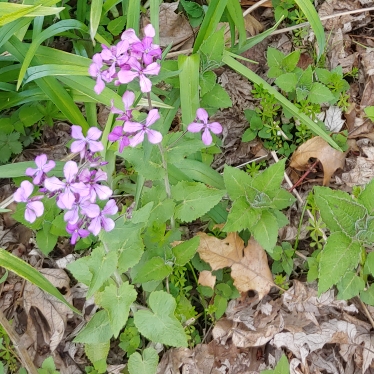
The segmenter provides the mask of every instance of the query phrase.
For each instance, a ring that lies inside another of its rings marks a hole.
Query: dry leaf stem
[[[4,315],[0,309],[0,325],[2,325],[13,344],[23,365],[30,374],[39,374],[27,350],[20,343],[20,338]]]
[[[302,182],[313,169],[317,164],[319,161],[318,157],[315,161],[308,169],[300,178],[288,191],[291,192],[302,183]]]
[[[359,303],[364,311],[364,312],[371,324],[374,329],[374,321],[369,311],[366,306],[362,301],[359,296],[354,299],[357,299]]]

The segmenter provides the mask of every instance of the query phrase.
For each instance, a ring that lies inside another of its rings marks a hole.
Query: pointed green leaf
[[[171,274],[172,270],[171,266],[165,263],[165,260],[160,257],[153,257],[137,268],[137,273],[132,281],[135,283],[145,283],[151,281],[155,281],[162,280]]]
[[[316,82],[312,84],[308,97],[308,98],[312,103],[319,104],[325,103],[330,101],[335,99],[333,98],[335,98],[331,91],[326,86],[321,83],[317,82]]]
[[[73,341],[78,343],[95,344],[104,344],[108,342],[111,338],[113,334],[110,325],[109,316],[105,310],[101,310],[95,314],[78,334]]]
[[[358,295],[365,288],[365,284],[364,280],[351,271],[348,271],[344,276],[337,284],[338,292],[337,298],[341,300],[348,300]]]
[[[256,225],[253,226],[252,231],[254,237],[259,244],[266,250],[270,252],[272,251],[276,244],[277,239],[278,235],[278,225],[277,220],[273,214],[266,210],[263,210],[261,216]]]
[[[129,374],[155,374],[157,370],[157,366],[159,357],[155,349],[151,347],[143,349],[142,356],[137,352],[133,353],[130,357],[128,363]]]
[[[297,81],[297,77],[295,73],[285,73],[280,76],[275,80],[275,84],[282,90],[288,93],[293,91],[296,89]]]
[[[200,237],[196,236],[191,239],[183,242],[179,244],[172,248],[172,251],[175,257],[175,264],[179,266],[183,266],[189,261],[190,261],[195,254],[200,242]]]

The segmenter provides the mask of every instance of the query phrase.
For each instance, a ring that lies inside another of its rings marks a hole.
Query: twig
[[[303,204],[305,203],[295,188],[293,191],[292,191],[300,203]],[[286,172],[284,173],[284,177],[289,186],[292,187],[293,185],[293,184],[288,176]],[[275,162],[279,162],[279,159],[277,155],[274,151],[271,151],[271,154]],[[308,215],[312,220],[314,222],[315,222],[315,218],[314,217],[308,209],[306,209],[306,211]],[[323,239],[327,242],[327,238],[325,234],[322,230],[320,230],[322,234]]]
[[[302,182],[309,174],[317,164],[319,161],[317,158],[316,160],[308,169],[302,176],[289,190],[289,192],[291,192],[302,183]]]
[[[243,17],[244,17],[250,13],[254,10],[259,7],[263,4],[267,2],[269,0],[260,0],[250,7],[243,12]]]
[[[8,321],[5,317],[2,311],[0,309],[0,323],[9,337],[13,345],[16,350],[21,361],[24,367],[25,367],[29,374],[39,374],[26,348],[23,347],[20,343],[20,338]]]
[[[371,324],[374,329],[374,321],[371,315],[366,306],[362,301],[360,298],[361,297],[356,297],[356,298],[359,302],[364,311],[364,312]]]

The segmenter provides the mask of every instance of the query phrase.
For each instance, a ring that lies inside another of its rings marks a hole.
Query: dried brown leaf
[[[216,280],[216,276],[214,276],[211,272],[207,270],[203,270],[199,275],[198,284],[209,287],[213,289],[214,289],[215,284]]]
[[[292,155],[290,166],[295,169],[302,171],[306,171],[309,167],[309,158],[318,158],[323,167],[324,173],[323,185],[328,185],[331,177],[338,168],[343,169],[345,163],[346,153],[337,150],[333,148],[324,140],[318,136],[309,140],[300,146]]]
[[[246,292],[249,290],[253,290],[257,291],[260,300],[268,293],[273,284],[272,274],[268,265],[266,253],[260,245],[252,238],[248,241],[248,246],[244,249],[244,243],[237,233],[229,233],[225,239],[221,240],[203,233],[199,233],[200,239],[200,244],[198,250],[200,257],[211,265],[213,271],[226,267],[231,267],[231,275],[234,280],[234,284],[240,292]]]

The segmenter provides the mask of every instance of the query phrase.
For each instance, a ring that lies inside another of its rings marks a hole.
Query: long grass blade
[[[95,45],[95,36],[97,32],[98,27],[99,27],[102,10],[103,4],[103,0],[93,0],[91,1],[90,20],[90,35],[93,42]]]
[[[245,24],[241,6],[239,0],[228,0],[227,5],[227,10],[236,27],[238,31],[239,37],[239,47],[241,47],[245,42],[247,38]]]
[[[127,22],[126,24],[127,28],[131,28],[135,30],[135,32],[138,36],[139,32],[140,16],[140,0],[130,0],[128,4],[127,18]]]

